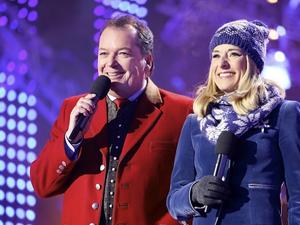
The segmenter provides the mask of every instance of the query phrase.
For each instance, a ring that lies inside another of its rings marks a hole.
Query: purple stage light
[[[1,16],[0,19],[0,26],[6,26],[8,22],[8,18],[5,16]]]
[[[37,11],[30,11],[28,15],[27,19],[32,22],[36,20],[37,20],[38,16],[38,15]]]
[[[100,16],[104,14],[105,10],[106,9],[102,6],[101,5],[97,6],[94,10],[94,14],[97,16]]]
[[[32,8],[36,7],[38,4],[38,0],[29,0],[28,2],[28,6]]]
[[[18,18],[23,19],[28,15],[28,9],[26,8],[21,8],[18,13]]]

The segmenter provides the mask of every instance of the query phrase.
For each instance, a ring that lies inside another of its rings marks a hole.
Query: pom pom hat
[[[231,44],[237,46],[243,50],[255,63],[260,72],[261,72],[263,68],[266,55],[266,46],[268,41],[268,37],[269,31],[267,26],[263,22],[255,20],[255,21],[240,20],[236,20],[225,24],[218,29],[213,36],[209,45],[210,55],[215,47],[222,44]]]

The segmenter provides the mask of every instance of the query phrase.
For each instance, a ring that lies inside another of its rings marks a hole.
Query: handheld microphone
[[[217,155],[217,159],[213,175],[220,178],[224,181],[228,178],[229,172],[231,165],[231,159],[234,153],[235,147],[236,147],[238,142],[238,138],[232,133],[229,131],[222,131],[220,135],[217,140],[215,151]],[[204,211],[206,214],[208,211],[208,206],[205,206]]]
[[[92,100],[95,105],[97,104],[98,100],[100,100],[104,98],[107,94],[109,90],[111,85],[111,81],[110,80],[107,76],[101,75],[93,82],[90,93],[96,94],[96,95]],[[84,129],[89,119],[90,115],[89,116],[85,116],[82,114],[81,113],[78,117],[76,124],[70,135],[69,139],[72,140],[73,140],[77,137],[78,133]]]

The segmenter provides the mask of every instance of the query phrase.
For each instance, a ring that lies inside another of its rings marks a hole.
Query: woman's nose
[[[221,57],[219,62],[219,66],[224,69],[228,69],[230,66],[229,61],[228,63],[228,58],[224,56],[222,57]]]

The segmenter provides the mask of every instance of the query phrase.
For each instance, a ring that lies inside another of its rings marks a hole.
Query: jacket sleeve
[[[293,101],[287,101],[282,104],[280,111],[279,122],[279,146],[282,153],[283,160],[284,164],[285,175],[285,179],[288,195],[288,215],[289,225],[293,225],[300,224],[300,103]]]
[[[37,159],[33,162],[30,168],[30,177],[35,191],[39,196],[43,197],[47,197],[63,193],[67,188],[66,184],[75,165],[77,160],[71,161],[67,156],[65,152],[65,144],[64,137],[69,121],[69,117],[72,106],[67,107],[66,100],[62,106],[58,117],[53,126],[51,130],[50,137]]]
[[[189,115],[186,120],[183,126],[179,140],[176,153],[174,165],[171,178],[170,190],[167,199],[167,207],[172,217],[178,220],[187,220],[194,216],[200,215],[193,207],[190,198],[190,194],[191,188],[195,181],[196,174],[194,166],[194,152],[191,135],[192,131],[191,124],[192,116],[194,115]]]

